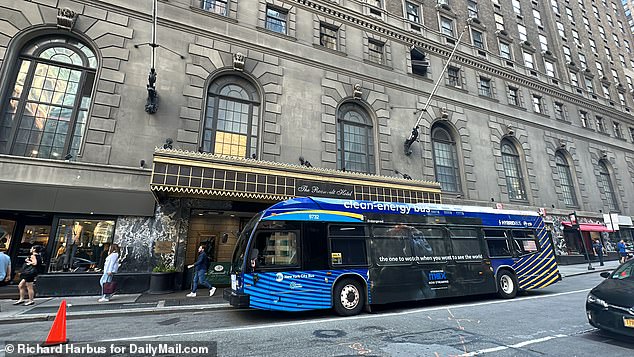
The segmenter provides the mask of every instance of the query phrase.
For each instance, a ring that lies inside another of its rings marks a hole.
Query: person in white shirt
[[[104,290],[104,284],[108,282],[112,282],[113,277],[115,273],[117,273],[119,265],[118,259],[120,250],[117,244],[112,244],[109,249],[109,253],[105,260],[103,274],[100,280],[100,284],[102,289],[102,297],[97,301],[102,302],[108,302],[113,294],[105,294],[103,290]]]

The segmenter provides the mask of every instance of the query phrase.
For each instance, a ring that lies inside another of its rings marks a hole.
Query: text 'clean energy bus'
[[[280,202],[261,212],[251,219],[240,234],[232,259],[231,288],[224,290],[224,297],[232,306],[272,310],[295,311],[334,308],[340,315],[354,315],[372,304],[379,304],[497,292],[502,298],[513,298],[519,290],[542,288],[561,280],[556,263],[552,244],[542,219],[536,212],[435,204],[414,204],[304,197]]]

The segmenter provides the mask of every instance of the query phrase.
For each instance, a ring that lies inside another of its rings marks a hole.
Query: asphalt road
[[[217,341],[219,356],[452,356],[622,356],[634,354],[634,341],[600,332],[587,323],[584,306],[587,292],[603,279],[597,274],[570,277],[546,289],[520,296],[513,300],[501,300],[494,296],[482,296],[474,298],[383,306],[368,314],[345,318],[335,316],[329,311],[295,314],[249,310],[223,310],[206,312],[69,320],[67,333],[71,342],[116,341],[123,339],[137,341]],[[2,326],[0,340],[43,341],[52,322],[38,322]]]

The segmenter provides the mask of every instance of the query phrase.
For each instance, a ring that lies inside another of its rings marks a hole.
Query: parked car
[[[599,329],[628,336],[634,337],[634,260],[629,260],[621,265],[612,272],[602,272],[600,276],[607,278],[597,286],[591,290],[587,297],[586,304],[586,311],[588,320],[590,324]]]

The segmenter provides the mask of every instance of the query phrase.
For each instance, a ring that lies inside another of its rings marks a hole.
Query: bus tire
[[[516,278],[514,274],[508,270],[500,270],[497,276],[497,282],[498,294],[501,298],[508,299],[514,298],[517,294],[518,288],[518,283]]]
[[[344,278],[335,285],[333,296],[333,303],[336,313],[342,316],[350,316],[359,314],[362,310],[364,306],[365,295],[362,286],[357,280],[349,278]]]

